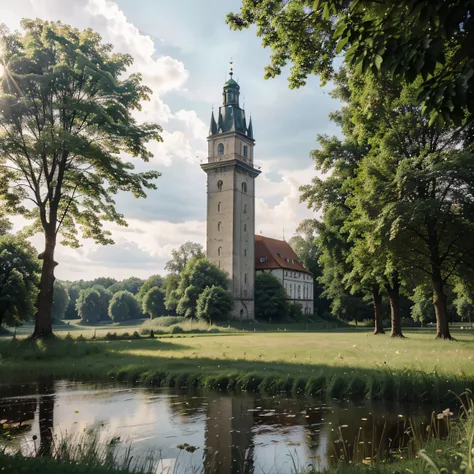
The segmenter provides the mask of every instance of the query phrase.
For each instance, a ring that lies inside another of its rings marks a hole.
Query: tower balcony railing
[[[220,156],[214,157],[210,157],[208,160],[209,163],[212,163],[230,161],[236,159],[236,158],[250,166],[260,169],[260,167],[256,167],[254,163],[250,158],[237,154],[225,154]]]

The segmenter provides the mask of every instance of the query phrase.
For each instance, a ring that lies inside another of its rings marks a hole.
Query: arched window
[[[219,259],[218,264],[218,268],[221,268],[221,263]]]
[[[222,253],[222,247],[219,247],[218,250],[218,256],[220,257]]]
[[[221,191],[222,191],[223,181],[221,180],[219,180],[217,184],[218,190]]]
[[[222,229],[222,222],[218,222],[218,224],[217,226],[219,233]]]
[[[222,208],[222,206],[221,202],[219,202],[217,207],[217,211],[220,212],[221,212]]]
[[[243,182],[241,187],[242,191],[242,192],[246,193],[247,191],[247,184],[244,182]]]
[[[247,249],[244,249],[244,256],[247,256]]]
[[[246,214],[247,212],[247,204],[244,204],[243,213]]]
[[[244,157],[248,157],[248,146],[244,146],[243,149],[243,153]]]
[[[244,231],[247,231],[247,226],[248,225],[244,224]]]
[[[224,145],[223,143],[219,143],[217,148],[218,154],[218,156],[222,156],[224,153]]]

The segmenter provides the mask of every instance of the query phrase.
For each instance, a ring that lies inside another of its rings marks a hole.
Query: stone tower
[[[232,77],[232,68],[229,77],[223,88],[223,103],[220,107],[217,122],[212,111],[208,143],[208,162],[200,165],[207,175],[207,258],[227,273],[232,281],[232,292],[235,303],[233,316],[242,319],[254,319],[255,245],[255,179],[261,172],[254,167],[254,142],[251,118],[247,126],[244,110],[239,105],[240,87]]]

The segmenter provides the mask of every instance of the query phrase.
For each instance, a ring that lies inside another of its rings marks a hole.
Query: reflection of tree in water
[[[255,399],[250,396],[239,396],[234,397],[215,394],[209,396],[205,431],[206,446],[204,458],[206,473],[225,474],[252,474],[254,470],[254,447],[252,429],[254,422],[253,410],[255,405]]]
[[[346,409],[336,408],[327,414],[323,423],[327,424],[324,429],[328,436],[326,452],[328,463],[334,465],[339,460],[352,461],[358,463],[368,459],[381,460],[387,460],[392,455],[402,455],[415,448],[412,441],[412,426],[421,435],[426,437],[428,433],[426,427],[430,425],[431,413],[418,408],[415,415],[405,411],[398,405],[379,405],[378,406],[358,407],[352,406]],[[446,434],[446,425],[442,422],[440,432],[441,436]]]
[[[52,378],[41,378],[38,384],[39,399],[38,400],[39,407],[38,411],[39,415],[39,425],[40,439],[39,448],[37,452],[38,456],[52,456],[53,440],[54,410],[55,399],[54,394],[54,382]]]
[[[183,391],[169,398],[169,404],[170,410],[173,416],[177,416],[180,418],[180,422],[184,424],[193,422],[200,416],[205,415],[207,406],[207,398],[202,396],[198,396],[193,392],[189,392]]]
[[[0,386],[0,445],[8,445],[16,449],[20,448],[19,444],[21,437],[25,435],[31,428],[37,406],[36,399],[37,387],[34,383],[20,386]]]

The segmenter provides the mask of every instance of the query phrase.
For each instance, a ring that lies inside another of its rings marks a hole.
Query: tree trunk
[[[45,251],[38,257],[43,260],[41,277],[39,287],[39,292],[37,300],[37,310],[35,324],[35,328],[32,338],[43,338],[52,336],[52,319],[51,315],[53,298],[54,270],[57,264],[54,260],[54,252],[56,244],[56,234],[47,232],[45,236]]]
[[[436,339],[444,339],[451,340],[453,339],[450,333],[448,320],[447,307],[447,297],[444,291],[444,283],[441,277],[440,271],[435,271],[438,269],[434,269],[433,274],[433,299],[435,310],[437,325],[437,330]]]
[[[374,320],[374,335],[379,334],[385,334],[382,323],[382,296],[378,290],[374,290],[372,293],[373,298]]]
[[[392,325],[391,336],[393,338],[398,337],[403,338],[405,337],[402,332],[401,324],[400,307],[400,284],[398,278],[394,278],[394,281],[392,285],[387,285],[387,289],[389,297],[391,313],[391,327]]]

